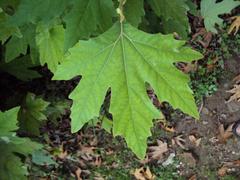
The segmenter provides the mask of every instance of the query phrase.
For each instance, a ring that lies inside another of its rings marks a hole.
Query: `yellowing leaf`
[[[82,74],[82,78],[79,84],[69,96],[74,101],[71,109],[72,127],[72,132],[77,132],[87,122],[91,119],[99,115],[99,110],[105,98],[106,91],[111,87],[111,102],[109,112],[113,114],[113,132],[114,136],[121,135],[126,139],[128,145],[140,158],[144,158],[146,151],[146,143],[147,137],[151,135],[150,129],[153,118],[160,118],[160,113],[152,104],[146,92],[146,87],[145,83],[148,82],[153,88],[157,96],[161,102],[168,101],[174,108],[178,108],[196,118],[199,118],[199,116],[191,90],[188,85],[189,77],[177,69],[174,65],[175,62],[182,61],[191,62],[192,60],[202,58],[201,54],[185,46],[185,41],[179,41],[174,39],[172,35],[150,34],[141,31],[126,23],[116,23],[113,27],[103,34],[87,41],[79,41],[74,47],[70,49],[70,54],[64,62],[59,67],[53,79],[66,80]]]
[[[228,31],[228,35],[229,34],[233,33],[235,36],[238,32],[240,27],[240,16],[235,16],[231,18],[234,20],[231,25]]]

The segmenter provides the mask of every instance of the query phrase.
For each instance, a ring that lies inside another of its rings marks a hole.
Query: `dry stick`
[[[198,111],[199,113],[200,114],[202,110],[204,105],[204,100],[202,96],[202,98],[201,105]]]

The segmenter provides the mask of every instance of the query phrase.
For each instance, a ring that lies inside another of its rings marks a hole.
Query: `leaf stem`
[[[127,0],[117,0],[119,1],[119,5],[117,9],[117,13],[119,14],[120,22],[121,24],[125,19],[125,17],[123,11],[124,4],[125,4]]]

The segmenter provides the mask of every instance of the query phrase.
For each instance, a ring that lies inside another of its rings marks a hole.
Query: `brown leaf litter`
[[[138,169],[137,169],[132,173],[137,180],[153,180],[157,177],[153,174],[152,174],[148,166],[147,168],[142,167]]]

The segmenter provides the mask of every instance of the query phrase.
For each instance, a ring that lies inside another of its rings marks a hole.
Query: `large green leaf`
[[[37,97],[33,94],[32,93],[28,93],[26,97],[26,99],[20,110],[19,115],[19,120],[20,130],[32,135],[40,135],[39,128],[42,123],[42,121],[47,119],[47,118],[44,113],[44,112],[49,104],[49,103],[45,101],[41,98]]]
[[[15,58],[22,54],[23,55],[25,55],[27,52],[28,45],[31,44],[36,43],[33,41],[35,34],[35,27],[32,25],[26,25],[21,27],[22,37],[20,38],[16,36],[12,36],[12,38],[7,42],[6,47],[6,56],[5,61],[8,62],[12,61]]]
[[[137,27],[142,20],[142,18],[145,14],[144,9],[144,1],[142,0],[127,0],[125,5],[124,7],[124,11],[127,21],[132,24],[132,25]]]
[[[17,37],[21,37],[22,35],[19,29],[16,27],[12,25],[10,25],[7,23],[10,16],[8,15],[0,8],[0,28],[1,26],[0,31],[0,42],[1,40],[3,44],[11,35],[16,35]]]
[[[65,48],[66,50],[71,47],[80,39],[87,38],[98,28],[103,32],[107,29],[112,25],[112,18],[115,11],[113,6],[113,2],[109,0],[75,0],[74,6],[73,7],[70,12],[64,19],[66,23],[66,35]]]
[[[18,180],[27,179],[25,175],[26,175],[27,170],[23,165],[20,158],[15,155],[14,153],[18,153],[26,156],[31,153],[35,150],[42,148],[40,147],[42,146],[37,143],[33,142],[26,138],[21,138],[17,137],[15,132],[13,132],[17,130],[17,116],[19,109],[19,107],[17,107],[5,112],[0,112],[0,150],[1,154],[0,159],[0,179],[6,180],[9,179],[14,180]]]
[[[16,144],[8,143],[4,143],[0,142],[0,149],[1,153],[0,160],[0,179],[3,180],[27,180],[27,169],[21,161],[21,158],[15,155],[14,153],[17,153],[26,156],[41,148],[42,147],[41,145],[30,140],[26,138],[17,138],[21,140],[21,143]]]
[[[202,0],[201,3],[201,14],[204,19],[204,24],[207,31],[211,31],[212,32],[217,33],[217,31],[215,28],[215,24],[222,25],[223,21],[222,19],[218,17],[220,15],[226,13],[230,13],[232,9],[240,5],[240,3],[239,1],[229,0],[224,0],[221,2],[216,3],[216,0]]]
[[[128,24],[122,24],[116,23],[112,28],[102,35],[97,38],[79,42],[70,50],[70,54],[64,62],[58,69],[55,74],[54,79],[70,79],[78,75],[83,75],[80,83],[71,94],[70,97],[73,101],[71,119],[72,117],[72,132],[76,132],[88,121],[99,114],[99,110],[104,99],[106,91],[111,87],[111,100],[110,111],[113,115],[113,131],[114,135],[122,135],[126,140],[129,147],[136,153],[138,157],[143,158],[145,154],[147,137],[151,135],[150,128],[152,125],[152,119],[160,116],[160,114],[151,103],[146,93],[145,82],[149,82],[155,90],[157,95],[161,102],[167,101],[175,108],[179,108],[184,112],[198,118],[198,113],[191,90],[188,86],[189,77],[176,69],[173,63],[179,61],[190,61],[201,58],[201,54],[187,47],[184,47],[185,42],[175,40],[172,35],[163,35],[159,34],[153,35],[145,33],[136,29]]]
[[[14,13],[14,12],[17,8],[20,2],[20,0],[1,0],[0,2],[0,6],[5,12],[6,10],[8,14]]]
[[[18,129],[16,128],[18,128],[16,124],[17,116],[19,109],[18,107],[5,112],[0,112],[0,138],[3,139],[5,139],[2,137],[12,137],[10,136],[14,133],[12,132]]]
[[[49,69],[53,72],[57,71],[56,70],[56,68],[59,62],[62,62],[64,53],[64,29],[61,25],[53,26],[55,27],[49,29],[49,28],[41,24],[39,24],[37,28],[36,43],[39,50],[40,56],[40,61],[41,65],[45,65],[43,64],[47,63]]]
[[[154,11],[159,17],[163,18],[163,27],[168,26],[167,28],[164,28],[165,32],[168,33],[176,32],[180,35],[185,38],[187,35],[189,31],[189,26],[188,19],[187,15],[188,7],[186,3],[186,0],[170,0],[172,1],[166,0],[150,0],[148,1]]]
[[[69,0],[21,0],[16,12],[11,18],[9,23],[17,26],[21,26],[25,24],[31,23],[35,24],[40,21],[44,23],[44,24],[48,24],[52,22],[55,19],[59,17],[63,13],[69,2]]]

